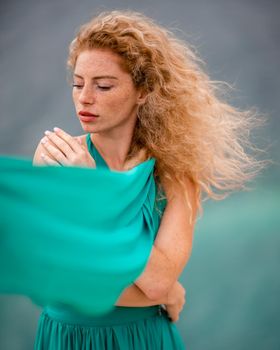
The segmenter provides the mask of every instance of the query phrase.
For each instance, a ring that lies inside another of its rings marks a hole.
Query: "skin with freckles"
[[[121,66],[121,58],[109,50],[95,49],[84,51],[78,56],[73,77],[73,99],[77,115],[81,110],[85,110],[93,114],[99,116],[93,122],[81,123],[83,130],[92,133],[97,133],[100,135],[107,135],[112,138],[117,137],[131,135],[135,125],[137,108],[139,104],[145,100],[141,98],[141,92],[137,91],[133,84],[132,78],[129,73],[125,72]]]
[[[73,76],[73,90],[72,94],[77,116],[79,117],[79,112],[86,111],[92,113],[98,117],[91,122],[84,122],[79,118],[83,130],[90,133],[95,145],[111,169],[120,170],[126,169],[125,161],[129,150],[134,129],[137,117],[137,110],[139,106],[145,102],[145,94],[135,88],[130,74],[124,70],[121,57],[109,50],[99,49],[83,50],[78,57],[76,63]]]
[[[91,137],[96,147],[110,168],[116,170],[126,170],[140,162],[145,154],[139,154],[137,159],[127,162],[126,159],[130,146],[133,133],[137,117],[137,110],[139,106],[145,102],[145,94],[135,88],[130,74],[124,70],[119,56],[109,50],[99,49],[83,50],[78,57],[73,74],[73,90],[72,94],[77,116],[85,133],[91,133]],[[67,144],[63,146],[63,142],[69,142],[69,138],[62,137],[62,140],[57,142],[56,134],[60,136],[67,134],[60,130],[54,134],[50,133],[42,141],[42,150],[44,150],[40,156],[46,164],[53,165],[57,164],[66,165],[73,164],[74,154],[66,155]],[[83,117],[78,114],[81,112],[87,112],[97,116],[91,121],[83,121]],[[80,138],[84,153],[87,153],[84,134]],[[85,164],[75,159],[74,165]],[[91,165],[87,160],[86,165]],[[88,158],[84,155],[83,159]],[[61,155],[58,154],[60,149]]]

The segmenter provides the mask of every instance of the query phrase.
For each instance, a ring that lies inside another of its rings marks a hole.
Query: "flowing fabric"
[[[103,314],[111,310],[122,291],[134,281],[143,271],[149,258],[160,220],[155,206],[156,188],[153,173],[155,160],[151,159],[128,171],[122,172],[109,171],[105,168],[95,169],[68,167],[32,166],[31,160],[1,157],[0,164],[0,292],[26,295],[42,306],[49,305],[67,305],[79,312],[92,315]]]

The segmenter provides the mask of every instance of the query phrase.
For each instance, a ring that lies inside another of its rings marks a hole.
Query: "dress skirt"
[[[165,310],[160,305],[148,307],[117,307],[108,314],[97,317],[86,316],[60,307],[46,307],[40,316],[35,343],[35,350],[184,350],[185,348],[175,324],[170,321]]]

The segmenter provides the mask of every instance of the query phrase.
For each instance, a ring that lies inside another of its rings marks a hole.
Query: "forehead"
[[[107,74],[105,75],[114,74],[127,74],[123,67],[123,59],[117,54],[109,50],[105,49],[91,49],[89,50],[85,50],[81,52],[78,56],[76,61],[75,70],[74,70],[76,74]]]

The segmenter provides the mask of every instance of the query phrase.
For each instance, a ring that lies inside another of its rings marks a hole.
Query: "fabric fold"
[[[33,166],[31,160],[6,157],[0,157],[0,275],[0,292],[26,295],[42,306],[48,305],[65,304],[80,312],[95,315],[105,313],[111,310],[123,289],[130,285],[143,272],[149,257],[159,222],[155,207],[156,187],[153,174],[155,160],[151,159],[128,171],[118,172],[101,169],[95,169],[68,167]]]

